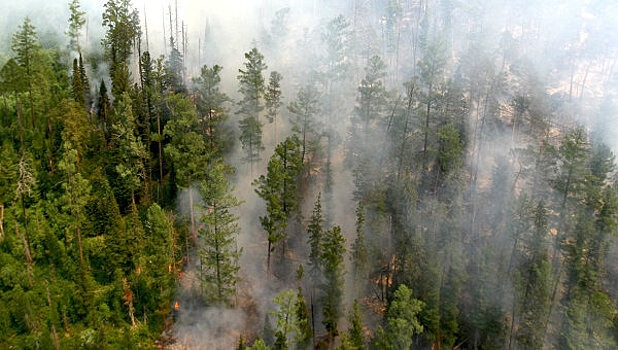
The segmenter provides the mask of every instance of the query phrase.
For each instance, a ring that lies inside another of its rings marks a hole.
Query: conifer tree
[[[76,102],[83,103],[84,93],[85,93],[83,81],[81,75],[81,71],[80,71],[77,58],[73,59],[73,67],[72,71],[73,73],[71,81],[72,83],[72,90],[73,98]]]
[[[228,118],[228,110],[226,106],[231,100],[225,93],[221,92],[220,87],[221,80],[220,73],[224,67],[217,65],[210,67],[204,65],[201,69],[200,76],[193,79],[194,88],[196,93],[198,112],[205,130],[206,142],[210,152],[214,155],[221,155],[231,148],[231,131],[225,128],[224,123]]]
[[[70,16],[68,21],[69,27],[66,33],[69,37],[70,41],[69,46],[73,51],[80,52],[81,57],[81,48],[79,40],[82,28],[86,21],[85,16],[85,12],[80,10],[80,0],[71,0],[69,6],[70,12]]]
[[[270,72],[269,83],[265,91],[265,107],[267,110],[267,116],[269,123],[274,123],[274,143],[277,144],[278,143],[277,136],[278,132],[277,127],[277,118],[279,114],[279,110],[283,103],[281,101],[282,96],[281,85],[282,75],[276,71]]]
[[[522,348],[537,349],[543,347],[545,332],[545,322],[551,290],[550,276],[551,268],[547,245],[547,234],[549,230],[547,208],[542,200],[535,206],[532,218],[533,222],[532,231],[528,236],[523,238],[524,242],[524,249],[521,253],[522,257],[517,277],[519,277],[518,290],[516,296],[520,318],[516,338],[518,343]]]
[[[236,284],[239,279],[238,273],[239,269],[238,260],[241,253],[237,246],[236,237],[239,233],[238,217],[231,211],[241,203],[233,196],[228,180],[230,173],[229,168],[220,160],[211,163],[207,169],[205,179],[200,182],[200,194],[204,203],[204,213],[201,218],[203,225],[200,230],[200,236],[201,246],[199,251],[201,267],[200,267],[202,290],[206,297],[211,301],[223,303],[229,302],[229,298],[236,293]]]
[[[379,327],[376,333],[375,345],[378,350],[387,349],[391,350],[400,349],[408,349],[412,346],[413,335],[423,333],[423,326],[420,321],[419,314],[424,307],[424,303],[412,297],[412,291],[406,286],[402,284],[395,290],[394,299],[390,304],[386,315],[385,328]]]
[[[263,75],[263,71],[268,68],[264,61],[264,56],[255,47],[244,55],[246,60],[244,64],[245,69],[239,69],[239,74],[237,78],[239,82],[239,88],[242,98],[238,103],[239,108],[238,113],[243,117],[240,122],[240,126],[241,132],[240,139],[243,148],[247,154],[246,160],[251,163],[259,159],[260,152],[263,150],[262,135],[262,123],[260,120],[260,114],[264,107],[262,103],[265,87],[265,81]]]
[[[369,260],[367,248],[365,240],[365,209],[363,205],[359,204],[356,210],[356,237],[352,245],[351,250],[352,270],[352,274],[353,280],[356,286],[356,292],[360,293],[364,291],[367,282],[369,270]]]
[[[137,127],[135,118],[132,111],[131,99],[128,93],[124,93],[119,99],[118,106],[115,111],[116,120],[112,126],[112,143],[118,157],[118,162],[115,167],[115,171],[123,182],[124,186],[130,193],[131,203],[136,205],[136,193],[140,188],[145,178],[145,161],[147,154],[141,138],[137,133]]]
[[[111,132],[110,128],[112,123],[111,116],[112,112],[110,100],[107,92],[107,88],[104,81],[102,79],[98,90],[97,107],[97,113],[99,126],[105,133],[105,134],[109,140]]]
[[[343,338],[342,343],[346,345],[343,346],[344,349],[355,350],[353,349],[360,350],[366,348],[365,342],[365,338],[359,304],[355,298],[352,309],[347,318],[349,326],[347,331]]]
[[[299,287],[296,304],[295,306],[296,310],[296,318],[298,323],[298,327],[299,331],[295,339],[296,344],[298,349],[306,349],[311,341],[313,335],[313,331],[310,322],[310,317],[308,308],[301,288]]]
[[[325,232],[321,245],[320,263],[323,268],[324,282],[321,286],[322,291],[323,319],[323,323],[331,340],[338,335],[338,320],[341,314],[341,306],[343,295],[344,273],[343,261],[345,254],[345,240],[342,234],[340,226],[335,226]]]
[[[179,94],[175,94],[167,97],[165,101],[167,106],[172,113],[172,119],[165,125],[163,133],[171,139],[169,143],[165,146],[165,154],[172,161],[176,175],[178,186],[185,189],[190,189],[195,181],[202,181],[205,172],[208,154],[206,151],[206,146],[200,129],[196,111],[194,107],[188,99]],[[189,197],[191,232],[194,243],[197,241],[197,233],[195,227],[195,219],[193,193],[189,190]]]
[[[110,64],[110,73],[112,80],[112,91],[115,97],[119,97],[122,93],[128,91],[130,78],[128,69],[129,59],[141,35],[140,21],[137,10],[131,7],[131,0],[108,0],[104,5],[105,10],[102,16],[102,25],[108,29],[102,43],[106,50],[106,56]]]
[[[275,244],[282,242],[285,244],[287,221],[298,211],[299,201],[297,190],[298,186],[299,178],[302,168],[301,157],[300,140],[295,136],[291,136],[277,146],[268,164],[266,175],[262,175],[254,181],[255,191],[262,199],[266,201],[266,215],[260,218],[261,225],[268,234],[268,244],[267,269],[270,269],[270,260],[271,252]]]
[[[292,125],[292,131],[299,136],[302,146],[302,162],[305,162],[307,150],[311,151],[316,147],[310,146],[317,141],[320,130],[320,124],[314,119],[319,111],[319,97],[317,89],[309,85],[300,89],[297,95],[297,99],[289,104],[288,109],[293,115],[290,121]]]
[[[308,243],[310,247],[309,262],[313,274],[317,274],[321,269],[320,263],[321,249],[321,243],[323,232],[324,219],[322,214],[321,197],[321,193],[318,193],[307,230],[308,236]]]
[[[32,128],[34,128],[35,122],[35,111],[33,90],[36,78],[37,62],[39,58],[41,48],[39,43],[37,34],[35,28],[28,17],[26,17],[18,32],[13,35],[11,48],[16,54],[15,60],[24,71],[25,75],[25,80],[28,94],[31,124]]]

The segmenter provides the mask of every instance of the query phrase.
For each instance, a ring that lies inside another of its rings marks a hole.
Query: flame
[[[178,301],[175,301],[174,306],[174,310],[177,311],[179,310],[180,306]]]

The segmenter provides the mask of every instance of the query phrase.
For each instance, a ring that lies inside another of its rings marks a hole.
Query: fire
[[[174,306],[174,310],[177,311],[179,310],[180,306],[178,301],[175,301]]]

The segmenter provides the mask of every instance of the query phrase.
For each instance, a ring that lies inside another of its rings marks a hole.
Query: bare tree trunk
[[[580,100],[583,99],[584,89],[586,83],[590,68],[592,63],[590,61],[586,67],[585,73],[581,85],[581,89],[579,92],[579,98]]]

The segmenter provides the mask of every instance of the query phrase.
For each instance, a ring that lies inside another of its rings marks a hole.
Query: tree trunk
[[[24,147],[24,138],[23,129],[21,104],[15,95],[16,99],[16,105],[17,111],[18,123],[20,142],[20,154],[23,155]]]
[[[428,94],[428,98],[426,111],[425,126],[424,134],[423,151],[423,170],[425,170],[427,165],[428,157],[428,140],[429,126],[431,107],[432,84],[429,85]]]
[[[270,238],[269,237],[268,241],[267,262],[267,275],[271,274],[270,273],[270,268],[271,250],[271,246],[272,244]]]
[[[29,96],[30,110],[31,124],[33,131],[35,127],[34,114],[34,105],[32,93],[32,87],[30,83],[29,85],[28,92]]]
[[[78,245],[79,251],[80,261],[83,265],[84,261],[83,248],[81,234],[81,229],[79,225],[78,225],[76,229],[77,233]]]
[[[191,231],[191,235],[193,242],[191,243],[195,244],[197,241],[197,235],[195,229],[195,217],[194,213],[193,196],[192,189],[190,185],[188,188],[189,192],[189,196],[190,214]]]
[[[158,146],[159,168],[159,178],[158,199],[161,200],[161,191],[163,176],[163,169],[162,144],[161,140],[162,136],[161,130],[160,113],[157,113],[157,118]]]
[[[56,329],[54,324],[52,322],[51,327],[52,333],[52,337],[54,344],[55,349],[58,350],[60,349]],[[53,309],[49,288],[49,284],[47,280],[45,281],[46,289],[46,293],[48,305],[50,309],[50,314],[51,312],[52,307]]]

